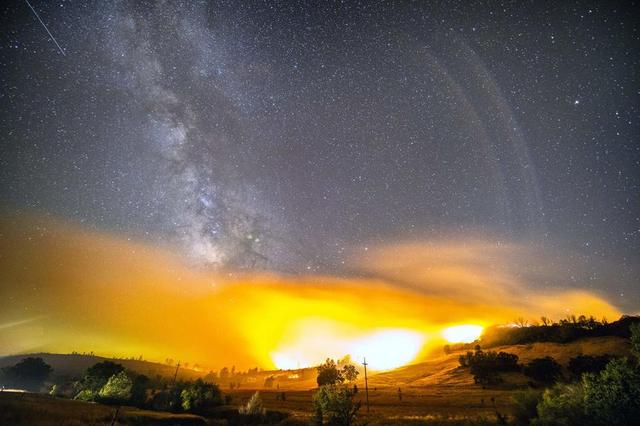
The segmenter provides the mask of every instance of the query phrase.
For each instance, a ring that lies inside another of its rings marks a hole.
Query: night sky
[[[640,7],[633,1],[485,2],[129,2],[32,0],[32,4],[63,50],[63,54],[24,0],[10,0],[1,6],[0,79],[0,206],[4,212],[26,211],[63,219],[97,231],[118,235],[179,252],[197,267],[279,271],[294,274],[350,275],[348,255],[390,242],[472,237],[523,244],[563,256],[555,265],[527,265],[554,270],[555,277],[529,282],[538,289],[570,285],[602,293],[617,306],[631,311],[640,305],[640,172]]]

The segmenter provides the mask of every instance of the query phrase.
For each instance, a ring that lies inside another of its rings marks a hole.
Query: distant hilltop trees
[[[578,316],[573,315],[555,322],[546,317],[541,317],[540,323],[531,324],[523,319],[516,320],[513,327],[493,327],[486,329],[481,338],[483,347],[491,347],[509,345],[525,344],[537,342],[544,342],[567,343],[585,337],[595,337],[614,336],[626,338],[631,337],[630,326],[636,322],[640,322],[640,316],[622,316],[618,321],[608,322],[605,318],[598,320],[593,317]]]

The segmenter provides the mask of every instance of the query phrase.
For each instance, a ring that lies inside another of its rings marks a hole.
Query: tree
[[[131,393],[133,385],[133,382],[129,376],[125,371],[122,371],[110,377],[106,383],[100,390],[98,394],[99,399],[104,402],[111,403],[123,404],[129,401],[131,397]]]
[[[2,375],[8,383],[12,386],[22,387],[27,390],[32,391],[39,391],[42,386],[53,370],[51,366],[45,363],[42,358],[29,357],[23,359],[12,367],[6,367],[2,369]]]
[[[611,357],[605,354],[605,355],[594,356],[588,355],[579,355],[570,359],[568,366],[569,371],[573,380],[580,380],[584,373],[598,373],[603,370],[610,361]]]
[[[220,371],[219,373],[219,377],[222,379],[227,378],[229,375],[229,370],[227,367],[223,367]]]
[[[600,424],[613,426],[634,424],[640,417],[640,369],[624,359],[613,359],[600,374],[587,373],[583,377],[585,412],[596,424]]]
[[[536,426],[572,426],[585,425],[589,424],[584,412],[583,389],[580,384],[557,384],[543,393],[541,402],[537,406],[537,417],[532,420],[530,424]]]
[[[130,402],[135,406],[142,407],[146,404],[147,400],[147,390],[149,387],[149,378],[144,375],[136,375],[133,379]]]
[[[124,371],[124,367],[122,365],[109,361],[102,361],[104,362],[97,363],[87,369],[86,373],[83,379],[75,384],[76,392],[75,400],[76,399],[87,401],[94,401],[99,398],[99,393],[111,377]]]
[[[475,382],[483,385],[494,384],[500,382],[499,372],[519,371],[518,359],[517,355],[504,352],[497,353],[492,351],[484,352],[477,346],[475,353],[467,352],[466,356],[460,356],[459,361],[462,367],[469,367],[471,373],[474,377]]]
[[[527,364],[524,368],[524,374],[529,377],[533,378],[534,380],[546,383],[553,383],[561,374],[562,367],[552,357],[546,356],[548,357],[534,359]]]
[[[223,400],[222,395],[218,386],[210,383],[205,383],[202,379],[197,379],[196,381],[186,386],[180,393],[182,410],[198,413],[202,413],[212,407],[218,406],[223,404]]]
[[[343,383],[345,379],[344,378],[341,372],[337,367],[335,362],[331,359],[327,358],[324,364],[317,367],[318,374],[317,378],[317,382],[318,386],[331,385]]]
[[[120,364],[115,363],[110,361],[102,361],[104,362],[97,363],[91,367],[86,370],[86,376],[97,379],[102,380],[106,383],[107,380],[114,375],[116,375],[121,372],[124,371],[124,367]]]
[[[324,424],[325,417],[329,425],[336,426],[348,426],[354,424],[361,403],[353,400],[354,392],[345,386],[337,385],[324,385],[315,393],[313,399],[315,411],[315,420],[316,424]]]
[[[517,424],[524,425],[528,425],[531,419],[537,418],[537,406],[541,400],[541,392],[532,389],[528,389],[524,391],[516,393],[513,398],[514,405],[513,414]]]
[[[630,340],[632,351],[636,357],[640,358],[640,322],[635,322],[630,325],[629,329],[631,334],[630,336]]]
[[[359,373],[355,366],[350,364],[347,364],[343,366],[342,371],[342,375],[348,382],[352,382],[356,380],[359,374]]]

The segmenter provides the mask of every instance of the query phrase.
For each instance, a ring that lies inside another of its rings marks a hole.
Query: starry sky
[[[640,306],[640,172],[640,29],[638,5],[634,1],[490,2],[394,2],[80,1],[30,1],[56,42],[23,0],[11,0],[1,5],[0,84],[0,206],[3,212],[27,211],[67,220],[87,228],[173,249],[196,267],[347,276],[351,273],[348,254],[395,242],[479,238],[495,243],[516,242],[553,255],[543,264],[519,260],[526,273],[546,268],[554,272],[528,282],[537,289],[577,286],[605,295],[613,304],[629,311]]]

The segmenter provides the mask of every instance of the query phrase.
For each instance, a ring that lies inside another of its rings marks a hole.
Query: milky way
[[[0,201],[6,210],[24,209],[63,217],[90,227],[173,248],[201,266],[344,274],[346,254],[393,241],[489,236],[492,241],[515,241],[566,255],[569,260],[551,266],[557,280],[536,285],[580,285],[604,292],[621,306],[637,306],[640,301],[638,170],[640,151],[638,56],[639,47],[638,8],[633,2],[561,2],[557,5],[517,3],[501,6],[463,2],[369,3],[255,2],[31,2],[64,51],[63,56],[24,2],[3,3],[0,60],[1,114]]]

